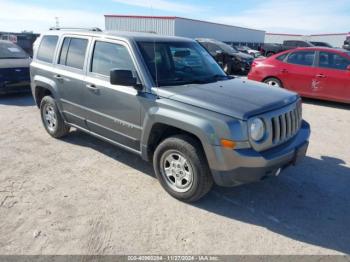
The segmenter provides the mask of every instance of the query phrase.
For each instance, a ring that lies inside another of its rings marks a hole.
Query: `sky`
[[[104,30],[104,14],[118,14],[164,16],[178,16],[264,30],[273,33],[309,34],[326,33],[339,33],[350,32],[350,0],[247,0],[194,0],[188,1],[178,0],[61,0],[0,0],[0,31],[32,31],[40,33],[55,25],[55,16],[59,19],[60,26],[75,27],[99,27]]]

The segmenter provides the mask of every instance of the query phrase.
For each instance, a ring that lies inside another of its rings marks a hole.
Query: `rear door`
[[[114,69],[131,70],[136,78],[138,76],[134,60],[130,49],[127,44],[121,41],[113,40],[102,40],[96,39],[91,47],[89,65],[87,71],[87,77],[84,84],[83,90],[83,104],[87,111],[87,123],[88,127],[91,131],[135,151],[140,151],[141,126],[141,106],[140,97],[137,90],[131,86],[112,85],[110,82],[110,71]]]
[[[313,92],[315,96],[322,98],[350,102],[350,71],[346,69],[350,64],[350,58],[345,55],[330,51],[321,51],[319,55],[316,74],[314,77],[314,81],[318,84],[313,86]]]
[[[307,95],[311,93],[312,79],[315,74],[315,69],[314,65],[315,61],[315,56],[316,52],[311,50],[310,51],[306,50],[302,50],[296,51],[290,53],[285,61],[286,63],[283,64],[280,69],[280,78],[285,88],[295,91],[303,95]]]
[[[58,87],[59,88],[60,100],[64,114],[68,122],[86,128],[84,119],[85,117],[85,110],[82,106],[83,100],[82,98],[85,75],[86,54],[90,39],[90,37],[76,36],[71,36],[67,35],[62,39],[55,72],[53,76]]]

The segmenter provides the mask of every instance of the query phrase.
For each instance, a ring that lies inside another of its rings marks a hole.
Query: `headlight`
[[[265,126],[263,121],[259,118],[254,118],[250,123],[249,129],[251,138],[255,141],[259,141],[264,137],[265,133]]]

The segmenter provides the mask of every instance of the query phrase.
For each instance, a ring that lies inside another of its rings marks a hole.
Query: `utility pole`
[[[59,17],[55,17],[55,27],[58,28],[59,28],[60,24],[59,26]]]

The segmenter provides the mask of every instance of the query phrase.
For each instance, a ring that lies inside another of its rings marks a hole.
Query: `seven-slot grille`
[[[292,110],[271,118],[272,134],[272,142],[274,145],[279,144],[287,140],[296,134],[300,128],[302,117],[302,111],[300,103],[297,103],[297,106]]]

